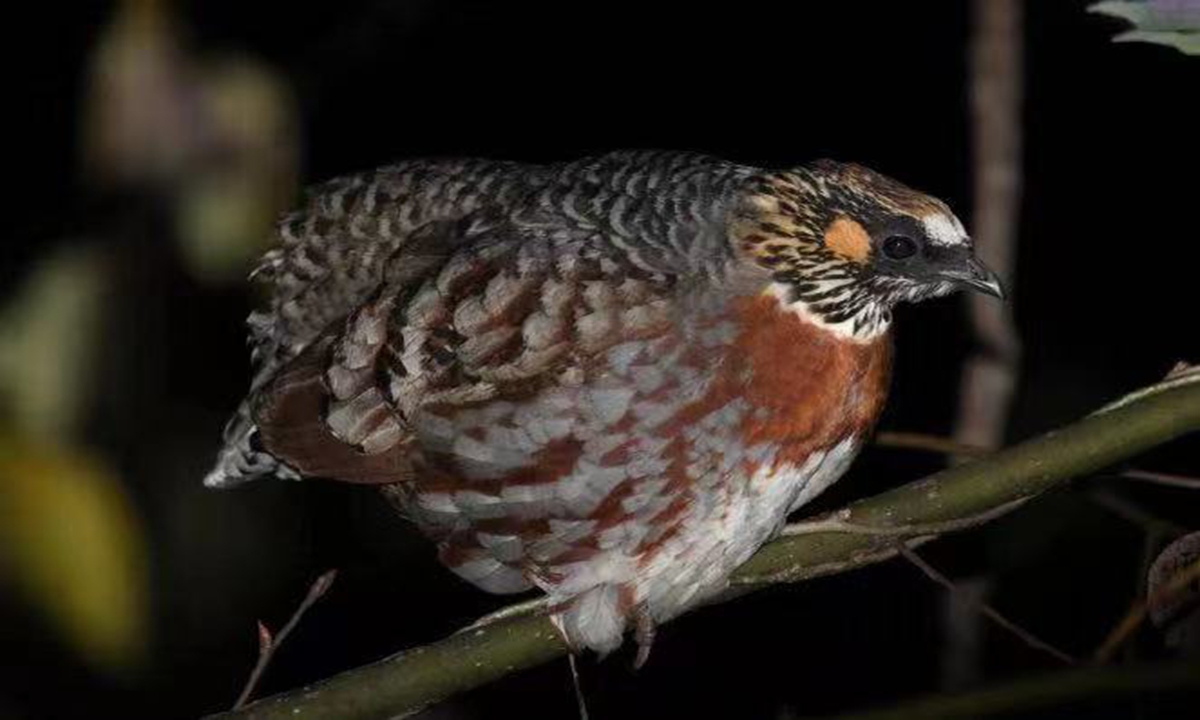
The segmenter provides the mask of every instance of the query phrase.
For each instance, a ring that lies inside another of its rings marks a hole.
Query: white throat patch
[[[856,331],[858,316],[853,316],[839,322],[829,322],[817,313],[813,312],[803,300],[792,300],[791,286],[785,283],[773,282],[764,290],[764,294],[776,299],[784,312],[792,313],[806,322],[829,332],[841,338],[863,343],[871,342],[887,331],[890,325],[890,314],[883,311],[871,303],[860,312],[871,314],[871,319]]]

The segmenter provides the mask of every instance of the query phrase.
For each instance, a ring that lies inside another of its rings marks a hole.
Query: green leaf
[[[1200,3],[1184,1],[1150,0],[1141,1],[1121,0],[1107,0],[1090,5],[1087,11],[1124,19],[1134,25],[1134,29],[1113,37],[1113,42],[1144,42],[1168,46],[1190,55],[1200,55]]]
[[[102,346],[103,312],[109,287],[106,263],[98,250],[91,247],[66,247],[45,258],[26,278],[7,306],[0,308],[0,395],[6,422],[23,436],[57,441],[77,431],[95,391],[92,369],[98,361],[96,349]]]

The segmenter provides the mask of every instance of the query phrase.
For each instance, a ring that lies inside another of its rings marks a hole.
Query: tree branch
[[[960,527],[962,518],[989,519],[995,508],[1037,495],[1075,477],[1094,472],[1186,433],[1200,430],[1200,373],[1144,389],[1074,423],[965,465],[960,465],[852,505],[836,514],[846,524],[891,529],[911,527],[917,541],[931,536],[930,525]],[[409,715],[452,694],[478,687],[519,669],[544,663],[568,651],[545,614],[533,612],[477,627],[305,687],[264,699],[218,718],[394,718]],[[718,601],[774,584],[842,572],[895,556],[895,533],[844,532],[835,527],[826,532],[792,534],[767,544],[734,574],[730,588]]]
[[[1200,666],[1193,663],[1124,667],[1083,667],[1017,680],[1007,684],[964,693],[931,696],[884,709],[836,716],[827,720],[949,720],[958,718],[974,720],[984,717],[1017,713],[1101,698],[1113,698],[1145,692],[1160,692],[1200,687]]]
[[[1023,0],[974,0],[972,4],[973,26],[970,57],[972,138],[975,171],[972,230],[977,256],[1004,279],[1011,293],[1015,286],[1016,259],[1022,177],[1021,107],[1022,103]],[[1021,344],[1012,316],[1012,304],[1000,303],[973,293],[967,299],[977,350],[965,360],[954,436],[961,443],[991,448],[1003,445],[1014,389],[1017,383]]]

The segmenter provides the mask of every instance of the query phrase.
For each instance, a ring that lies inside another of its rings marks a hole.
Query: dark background
[[[203,282],[190,274],[163,235],[162,206],[152,193],[98,187],[82,180],[80,128],[88,55],[117,8],[107,2],[45,7],[9,27],[24,59],[10,67],[8,178],[1,298],[50,253],[74,242],[104,247],[123,278],[106,323],[97,398],[80,441],[111,459],[144,527],[149,551],[152,610],[146,663],[116,676],[82,663],[27,602],[0,601],[0,717],[192,717],[230,705],[256,656],[255,619],[280,626],[317,573],[336,566],[341,576],[276,658],[261,691],[278,692],[447,634],[504,602],[465,585],[437,566],[431,548],[368,491],[322,483],[260,483],[229,492],[204,491],[199,483],[218,446],[221,425],[249,382],[241,322],[255,301],[244,282]],[[255,3],[197,0],[174,8],[195,52],[236,51],[268,64],[296,94],[305,183],[413,156],[466,154],[544,162],[632,146],[695,149],[751,164],[786,166],[824,157],[857,161],[944,198],[971,226],[971,169],[967,77],[968,4],[959,2],[727,3],[714,4],[421,2]],[[1010,436],[1015,440],[1052,428],[1165,374],[1178,359],[1200,360],[1195,215],[1200,60],[1159,46],[1110,43],[1122,23],[1086,13],[1082,2],[1030,2],[1025,23],[1024,200],[1013,307],[1025,349]],[[940,690],[944,592],[903,561],[767,592],[688,615],[662,629],[648,667],[634,674],[626,650],[603,662],[582,661],[584,690],[595,718],[670,716],[781,718],[852,710]],[[1091,653],[1138,592],[1146,531],[1095,503],[1088,490],[1098,487],[1170,523],[1196,529],[1194,492],[1096,478],[1051,495],[1004,521],[930,545],[923,555],[954,578],[989,576],[992,602],[1032,631],[1075,654]],[[882,429],[947,434],[952,422],[959,365],[971,346],[960,298],[900,310],[896,381]],[[556,662],[468,694],[429,713],[437,717],[573,717],[575,710],[566,663]],[[821,507],[901,484],[942,466],[936,456],[871,448]],[[1057,670],[1055,661],[988,625],[978,683]],[[1038,717],[1175,717],[1185,705],[1179,698],[1146,696],[1050,711]],[[1137,459],[1137,467],[1180,473],[1200,473],[1192,437]],[[1158,637],[1147,630],[1129,652],[1134,660],[1170,657]]]

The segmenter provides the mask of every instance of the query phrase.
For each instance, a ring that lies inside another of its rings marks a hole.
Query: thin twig
[[[1131,469],[1120,473],[1120,477],[1127,479],[1141,481],[1166,486],[1195,490],[1200,490],[1200,478],[1181,475],[1149,471],[1137,469]]]
[[[336,578],[337,570],[331,569],[319,576],[311,585],[305,597],[287,622],[274,637],[263,621],[258,621],[259,654],[258,659],[233,707],[235,711],[246,705],[277,650],[298,624],[302,617],[312,605],[325,595]]]
[[[786,537],[817,533],[841,533],[884,536],[935,536],[945,533],[958,531],[982,524],[1015,510],[1025,503],[1029,498],[1019,498],[971,516],[935,523],[907,524],[886,526],[857,524],[849,521],[851,514],[849,507],[826,517],[789,524],[782,529],[781,535]]]
[[[577,703],[577,709],[579,716],[579,720],[589,720],[589,714],[578,670],[576,656],[575,652],[568,652],[567,655],[570,671],[572,678],[574,692]]]
[[[1085,497],[1094,504],[1106,510],[1116,516],[1132,524],[1139,526],[1146,532],[1167,532],[1173,536],[1182,532],[1186,529],[1178,524],[1157,516],[1147,511],[1137,504],[1108,490],[1097,488],[1086,493]]]
[[[1170,391],[1177,388],[1200,384],[1200,365],[1192,365],[1182,361],[1177,363],[1167,374],[1161,382],[1141,388],[1105,405],[1091,414],[1095,415],[1105,414],[1155,395]]]
[[[939,454],[973,456],[985,455],[992,451],[988,448],[977,445],[963,443],[951,438],[928,434],[912,432],[885,431],[877,433],[874,440],[875,444],[886,447],[905,449],[925,450]]]
[[[1149,595],[1144,601],[1140,600],[1134,602],[1118,624],[1109,633],[1093,655],[1093,661],[1099,663],[1109,662],[1120,648],[1125,644],[1142,625],[1151,609],[1170,602],[1177,595],[1185,591],[1191,583],[1200,580],[1200,559],[1179,571],[1165,584]]]
[[[463,632],[479,628],[497,622],[506,620],[525,615],[547,611],[549,604],[548,597],[542,596],[528,600],[519,602],[503,607],[480,618],[470,625],[463,628],[457,632]]]
[[[985,602],[971,602],[979,611],[1001,627],[1007,630],[1030,646],[1046,653],[1067,664],[1076,664],[1076,659],[1034,635],[1034,634],[1008,619],[993,607]],[[930,578],[956,596],[961,596],[956,585],[949,579],[925,561],[914,551],[901,541],[898,545],[898,552]]]

